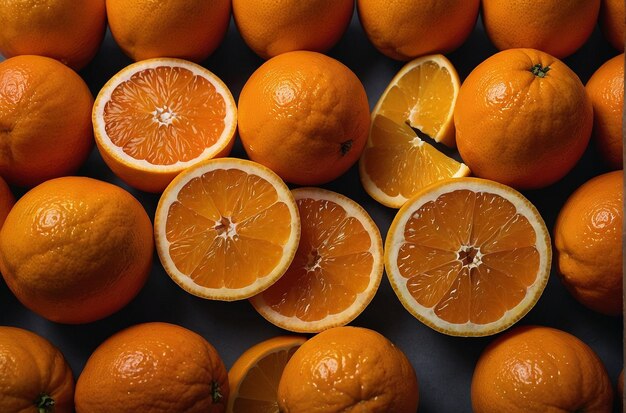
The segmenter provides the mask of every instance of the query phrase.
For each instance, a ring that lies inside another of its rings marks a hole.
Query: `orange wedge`
[[[96,142],[103,159],[116,175],[133,187],[150,192],[160,192],[181,171],[200,161],[228,155],[233,145],[237,122],[237,112],[234,100],[226,85],[214,74],[201,66],[181,59],[157,58],[141,61],[127,66],[106,83],[95,100],[92,116]]]
[[[445,155],[419,137],[415,129],[435,140],[450,146],[455,146],[455,136],[453,120],[454,107],[461,82],[452,63],[442,55],[431,55],[418,58],[406,64],[390,82],[372,112],[372,120],[369,137],[359,164],[361,181],[368,194],[380,203],[393,208],[399,208],[414,194],[429,184],[442,179],[469,175],[470,171],[465,165]]]
[[[257,311],[270,322],[284,329],[299,332],[317,332],[333,327],[347,324],[359,315],[372,300],[381,281],[383,269],[382,241],[378,228],[364,209],[352,200],[338,193],[317,188],[300,188],[293,191],[301,219],[301,235],[299,247],[291,265],[283,277],[266,290],[250,299]]]
[[[296,252],[300,236],[300,221],[295,201],[289,189],[277,175],[267,168],[252,161],[230,158],[218,158],[194,165],[176,177],[164,191],[158,204],[154,222],[157,251],[164,268],[173,280],[188,292],[201,297],[220,300],[234,300],[247,298],[264,290],[282,276],[289,266]]]
[[[233,365],[228,374],[229,380],[230,393],[226,413],[278,413],[277,392],[278,386],[284,367],[295,352],[307,339],[303,337],[291,336],[282,336],[270,339],[253,346],[241,355]]]
[[[535,304],[542,293],[549,278],[551,261],[551,241],[543,219],[533,205],[514,189],[495,182],[476,178],[459,178],[437,182],[420,192],[400,209],[389,230],[385,245],[385,266],[392,287],[406,309],[425,324],[442,333],[458,336],[481,336],[494,334],[507,328],[524,316]]]

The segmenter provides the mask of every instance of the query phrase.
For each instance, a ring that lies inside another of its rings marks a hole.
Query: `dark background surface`
[[[260,341],[279,335],[290,334],[266,322],[247,301],[226,303],[201,299],[184,292],[165,273],[155,253],[152,272],[146,286],[129,305],[117,313],[101,321],[77,326],[57,324],[46,320],[26,309],[14,297],[4,283],[0,280],[0,325],[18,326],[34,331],[47,338],[63,351],[77,378],[92,351],[110,335],[128,326],[143,322],[160,321],[179,324],[199,333],[215,346],[228,368],[246,349]],[[470,385],[474,366],[481,352],[495,337],[477,338],[456,338],[437,333],[413,318],[402,306],[385,276],[376,295],[366,310],[351,324],[371,328],[385,335],[406,353],[416,371],[420,386],[420,413],[471,412]],[[607,317],[588,310],[572,298],[563,287],[555,272],[554,267],[548,286],[535,307],[516,325],[544,325],[570,332],[592,347],[603,361],[614,385],[623,365],[622,344],[623,318]],[[341,40],[328,54],[350,67],[362,81],[372,108],[387,84],[403,64],[384,57],[373,48],[363,33],[355,13],[349,28]],[[263,61],[246,47],[232,21],[226,38],[214,54],[202,64],[221,78],[231,90],[236,100],[246,80]],[[551,231],[559,210],[569,195],[587,179],[607,171],[591,145],[582,159],[568,176],[551,187],[523,193],[537,206]],[[95,60],[80,72],[95,96],[107,80],[132,61],[121,52],[108,32],[106,38]],[[369,197],[360,184],[357,168],[353,167],[348,173],[323,187],[345,194],[365,207],[378,225],[384,239],[396,211],[382,206]],[[589,40],[577,53],[564,60],[580,77],[584,84],[600,65],[618,52],[611,48],[597,28]],[[473,33],[463,46],[448,56],[458,70],[462,81],[477,64],[496,52],[484,33],[479,20]],[[142,202],[152,220],[159,196],[134,190],[123,183],[111,172],[95,149],[78,174],[114,183],[128,190]],[[237,141],[231,156],[246,157],[241,144]],[[26,190],[13,187],[15,195],[19,197]]]

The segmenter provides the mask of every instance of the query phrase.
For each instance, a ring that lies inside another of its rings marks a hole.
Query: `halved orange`
[[[543,291],[549,278],[551,261],[551,241],[543,219],[533,205],[518,192],[509,187],[492,181],[475,178],[459,178],[437,182],[421,191],[401,208],[392,223],[385,244],[385,266],[392,287],[406,309],[425,324],[442,333],[459,336],[481,336],[494,334],[507,328],[524,316],[536,303]]]
[[[293,336],[280,336],[259,343],[247,350],[238,358],[229,371],[229,381],[230,393],[226,413],[278,413],[277,392],[278,386],[284,367],[295,352],[307,339],[303,337]]]
[[[232,147],[237,123],[237,112],[234,100],[226,85],[214,74],[201,66],[184,60],[171,58],[157,58],[142,61],[129,65],[114,76],[103,86],[95,101],[92,116],[96,143],[103,159],[116,175],[133,187],[150,192],[161,192],[173,178],[184,169],[200,161],[228,155]]]
[[[382,278],[383,266],[382,240],[378,228],[364,209],[354,201],[338,193],[318,188],[300,188],[292,191],[298,207],[301,220],[301,234],[300,243],[293,261],[286,273],[274,284],[266,290],[250,299],[257,311],[270,322],[284,329],[299,332],[317,332],[333,327],[347,324],[359,315],[374,297]]]
[[[296,252],[300,236],[300,221],[295,200],[285,183],[271,170],[252,161],[230,158],[219,158],[196,164],[177,176],[163,192],[156,211],[154,226],[157,251],[164,268],[173,280],[188,292],[201,297],[220,300],[234,300],[247,298],[264,290],[282,276],[289,266]]]
[[[452,177],[468,176],[470,172],[467,166],[445,155],[419,137],[415,129],[435,140],[450,146],[455,146],[455,134],[453,120],[454,107],[460,85],[460,80],[452,63],[442,55],[430,55],[418,58],[406,64],[390,82],[372,112],[372,120],[369,137],[359,163],[361,180],[368,194],[380,203],[393,208],[398,208],[419,190],[436,181]]]

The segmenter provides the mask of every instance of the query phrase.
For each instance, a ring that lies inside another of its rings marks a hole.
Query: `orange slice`
[[[141,61],[127,66],[106,83],[96,98],[92,115],[96,143],[104,160],[114,173],[131,186],[150,192],[160,192],[181,171],[200,161],[228,155],[233,145],[237,121],[237,112],[234,100],[226,85],[214,74],[201,66],[181,59],[157,58]]]
[[[190,293],[205,298],[223,300],[245,299],[260,292],[275,282],[286,271],[296,252],[300,236],[300,221],[295,201],[289,189],[277,175],[267,168],[252,161],[230,158],[219,158],[194,165],[175,178],[165,190],[158,204],[154,222],[157,251],[164,268],[173,280]]]
[[[301,237],[297,252],[289,268],[282,278],[266,290],[250,299],[257,311],[270,322],[287,330],[299,332],[317,332],[333,327],[349,323],[363,311],[373,298],[382,278],[383,266],[382,240],[378,228],[364,209],[352,200],[338,193],[318,188],[300,188],[292,191],[297,203],[301,220]]]
[[[469,175],[470,171],[465,165],[445,155],[419,137],[415,129],[437,141],[450,146],[455,146],[453,112],[460,85],[460,81],[453,65],[442,55],[431,55],[418,58],[406,64],[390,82],[372,112],[372,120],[369,137],[359,164],[361,181],[369,195],[380,203],[393,208],[399,208],[413,195],[421,189],[438,180]]]
[[[277,392],[278,386],[284,367],[295,352],[307,339],[303,337],[289,336],[281,336],[264,341],[252,347],[242,354],[233,365],[229,372],[229,381],[230,393],[226,413],[278,413]]]
[[[525,315],[536,304],[549,278],[551,261],[551,241],[544,222],[534,206],[514,189],[495,182],[476,178],[459,178],[438,182],[424,189],[400,209],[389,230],[385,246],[385,266],[392,287],[406,309],[417,318],[437,331],[456,336],[481,336],[493,334],[506,329]]]

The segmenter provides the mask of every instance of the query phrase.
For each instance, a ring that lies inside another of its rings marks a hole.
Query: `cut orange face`
[[[181,59],[157,58],[142,61],[129,65],[108,81],[97,96],[92,115],[96,142],[103,159],[116,175],[133,187],[150,192],[160,192],[181,171],[200,161],[228,155],[232,147],[237,123],[236,105],[228,88],[216,75],[201,66]]]
[[[286,271],[296,252],[300,236],[300,221],[295,201],[289,189],[277,175],[267,168],[251,161],[231,158],[219,158],[194,165],[175,178],[163,193],[156,210],[154,226],[157,251],[164,268],[173,280],[188,292],[201,297],[220,300],[234,300],[247,298],[260,292],[275,282]]]
[[[352,200],[338,193],[317,188],[300,188],[292,191],[297,203],[301,220],[301,236],[298,250],[287,272],[272,287],[249,299],[257,311],[270,322],[287,330],[299,332],[317,332],[333,327],[347,324],[359,315],[373,298],[381,280],[383,269],[382,241],[378,228],[364,209]]]
[[[507,328],[524,316],[536,303],[544,289],[550,274],[551,256],[551,241],[543,220],[534,206],[519,193],[511,188],[495,182],[476,178],[459,178],[438,182],[424,189],[400,209],[389,230],[385,246],[385,266],[391,285],[405,308],[417,318],[437,331],[456,336],[481,336],[494,334]]]

